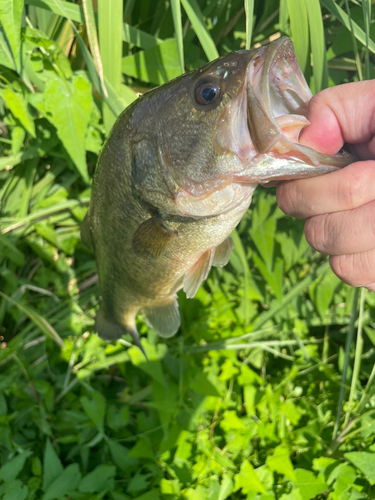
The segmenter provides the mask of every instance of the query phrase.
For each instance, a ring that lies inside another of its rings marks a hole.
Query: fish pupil
[[[209,102],[213,100],[215,98],[216,94],[217,93],[216,88],[212,87],[208,88],[203,89],[202,93],[202,97],[205,101]]]
[[[211,104],[216,101],[217,101],[220,95],[220,86],[213,82],[202,81],[198,83],[195,92],[195,96],[196,100],[199,104],[206,105]]]

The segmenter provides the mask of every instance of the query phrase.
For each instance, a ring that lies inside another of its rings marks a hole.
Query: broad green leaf
[[[86,133],[90,118],[92,101],[91,88],[90,84],[83,78],[79,76],[74,76],[71,83],[60,81],[62,80],[50,80],[46,83],[45,100],[46,111],[51,122],[56,128],[59,137],[75,164],[83,179],[87,182],[89,181],[87,169],[84,145]]]
[[[180,75],[180,65],[177,47],[175,39],[168,39],[156,47],[140,52],[122,59],[122,71],[126,74],[145,81],[160,85]]]
[[[361,452],[349,452],[344,454],[345,458],[348,460],[356,467],[370,480],[371,484],[375,484],[375,453]]]
[[[229,474],[225,474],[220,485],[220,489],[219,494],[217,500],[225,500],[231,495],[234,490],[233,480]]]
[[[235,475],[235,490],[241,489],[242,493],[245,494],[252,492],[267,493],[264,487],[255,473],[254,469],[248,460],[244,460],[242,463],[240,473]]]
[[[190,383],[190,387],[197,392],[206,396],[210,396],[219,397],[220,393],[212,383],[208,380],[207,375],[203,372],[202,372],[197,374],[197,375]]]
[[[156,46],[162,42],[162,40],[158,38],[153,36],[146,32],[132,26],[125,22],[124,24],[123,22],[122,40],[129,43],[134,45],[144,50],[146,50]]]
[[[146,438],[148,437],[140,437],[137,442],[132,448],[129,452],[129,457],[132,458],[145,458],[154,459],[155,453],[152,448],[149,439]]]
[[[129,449],[124,446],[118,442],[113,440],[109,440],[108,442],[110,450],[113,460],[118,467],[123,471],[127,472],[129,468],[137,464],[138,460],[134,458],[129,457]]]
[[[13,480],[7,484],[5,489],[4,496],[2,496],[2,500],[25,500],[28,494],[28,490],[27,486],[22,484],[23,483],[19,480]]]
[[[158,346],[154,346],[150,344],[145,340],[141,342],[149,360],[146,360],[143,354],[138,347],[134,346],[127,351],[130,357],[132,364],[136,366],[145,372],[158,382],[163,386],[167,385],[165,380],[161,365],[160,360],[163,356],[166,350],[166,346],[159,344]]]
[[[135,497],[134,500],[160,500],[160,497],[159,490],[155,489],[153,489],[149,491],[140,495],[140,496]]]
[[[294,486],[297,491],[301,497],[301,500],[310,500],[314,498],[321,493],[327,489],[328,486],[323,479],[317,477],[310,471],[302,469],[296,469],[295,472],[296,479],[294,482]]]
[[[311,299],[313,303],[316,307],[319,314],[322,318],[327,314],[327,310],[332,300],[336,290],[341,285],[341,281],[332,273],[327,273],[309,287],[309,292]]]
[[[206,55],[209,61],[213,60],[219,57],[219,54],[216,47],[214,42],[211,37],[208,31],[201,11],[199,5],[196,0],[180,0],[195,32]]]
[[[26,134],[25,130],[23,127],[19,126],[15,126],[12,131],[12,155],[16,157],[19,153],[23,145]]]
[[[23,468],[26,460],[32,453],[29,451],[25,451],[20,454],[14,457],[6,463],[0,468],[0,479],[6,482],[12,481],[16,478]]]
[[[67,466],[63,471],[51,484],[43,495],[42,500],[56,500],[72,492],[77,488],[79,484],[81,479],[81,475],[78,464],[74,463]]]
[[[2,65],[13,70],[17,69],[16,68],[16,63],[11,52],[8,41],[7,41],[4,33],[0,25],[0,65]]]
[[[114,489],[114,477],[116,473],[116,467],[111,465],[106,465],[102,464],[97,466],[94,470],[85,476],[81,481],[78,489],[82,492],[94,493]]]
[[[20,70],[20,45],[21,17],[24,3],[23,0],[2,0],[0,4],[0,23],[5,33],[14,57],[18,71]]]
[[[7,407],[7,403],[4,395],[3,392],[0,392],[0,417],[5,416],[7,413],[8,408]]]
[[[0,251],[2,247],[8,248],[8,249],[12,251],[9,253],[9,258],[17,265],[21,266],[24,264],[25,260],[25,255],[12,243],[11,238],[8,238],[4,236],[0,233]]]
[[[100,392],[96,391],[92,392],[93,399],[88,399],[88,397],[84,396],[80,398],[82,404],[87,414],[91,419],[101,433],[104,433],[104,419],[106,406],[106,402],[104,398]]]
[[[174,480],[168,480],[163,478],[160,482],[160,492],[165,495],[178,495],[180,492],[179,481],[178,479]]]
[[[307,289],[310,284],[314,282],[317,278],[323,275],[329,268],[329,263],[325,262],[319,266],[316,270],[312,271],[309,275],[295,285],[284,297],[281,303],[278,303],[267,311],[263,313],[255,320],[254,325],[254,329],[258,329],[277,314],[280,311],[291,301],[305,290]]]
[[[28,105],[26,100],[22,94],[14,91],[9,87],[7,87],[1,91],[1,94],[11,112],[20,122],[29,133],[35,138],[35,128],[34,121],[28,109]]]
[[[296,482],[296,476],[294,472],[293,465],[289,457],[289,452],[287,448],[280,446],[276,447],[272,456],[267,456],[266,463],[271,470],[279,473],[285,475],[289,479]]]
[[[51,484],[63,471],[63,467],[61,461],[58,456],[56,452],[49,439],[47,439],[44,453],[43,464],[43,484],[42,488],[44,492],[48,489]]]

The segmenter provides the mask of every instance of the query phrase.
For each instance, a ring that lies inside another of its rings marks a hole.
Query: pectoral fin
[[[177,232],[169,229],[164,226],[162,221],[158,215],[155,215],[140,225],[135,233],[133,237],[133,247],[136,252],[149,255],[156,257],[160,256],[168,247],[174,238],[178,236]]]
[[[232,239],[229,235],[221,244],[216,247],[212,265],[218,267],[223,267],[228,263],[230,256],[230,254],[234,247],[234,244]]]
[[[92,241],[90,228],[89,217],[89,213],[87,213],[82,222],[81,227],[81,240],[84,245],[90,250],[94,253],[94,249]]]
[[[175,298],[163,304],[151,307],[144,308],[143,312],[145,316],[147,324],[157,332],[162,338],[169,338],[176,334],[180,325],[180,317],[177,300]]]
[[[215,249],[210,249],[202,255],[189,271],[185,274],[183,282],[183,288],[188,298],[193,298],[195,295],[202,281],[206,279],[211,268],[213,261]]]

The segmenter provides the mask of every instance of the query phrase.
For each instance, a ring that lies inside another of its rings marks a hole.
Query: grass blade
[[[320,3],[325,7],[349,30],[354,34],[355,38],[361,42],[366,47],[366,34],[352,19],[350,24],[349,17],[342,8],[338,5],[332,0],[320,0]],[[373,40],[369,39],[368,42],[368,47],[371,52],[375,54],[375,44]]]
[[[180,0],[171,0],[171,5],[173,17],[174,26],[178,53],[180,65],[180,71],[182,75],[185,70],[184,62],[184,58],[183,35],[182,28],[181,7]]]
[[[315,92],[317,92],[328,86],[328,68],[326,54],[326,50],[323,20],[319,0],[310,0],[306,3],[310,37],[310,43],[312,55],[313,67],[313,73],[315,88]]]
[[[254,16],[254,0],[244,0],[245,11],[246,15],[246,49],[249,50],[251,46],[252,33]]]
[[[354,333],[354,326],[357,314],[357,308],[359,292],[357,287],[354,292],[349,326],[348,329],[348,333],[346,338],[344,363],[342,375],[341,385],[338,406],[336,420],[333,432],[333,443],[337,441],[337,437],[338,433],[340,420],[347,381],[347,369],[349,364],[350,354],[350,349],[352,344]]]
[[[41,316],[35,311],[32,308],[22,305],[0,291],[0,296],[11,304],[15,306],[21,311],[28,316],[33,323],[42,331],[45,336],[51,339],[57,343],[60,347],[64,349],[65,345],[63,341],[59,335],[53,327]]]
[[[195,32],[206,55],[209,61],[213,60],[219,57],[219,53],[218,52],[214,42],[209,33],[206,27],[203,15],[196,0],[180,0]]]
[[[348,408],[345,416],[344,427],[345,428],[349,421],[351,415],[356,389],[358,383],[360,371],[362,354],[363,350],[363,339],[362,332],[363,316],[365,296],[366,288],[361,288],[359,315],[355,356],[351,385],[348,403]]]
[[[122,53],[122,28],[123,4],[122,0],[112,0],[109,2],[106,0],[98,0],[98,18],[100,51],[102,58],[103,70],[106,77],[116,93],[120,92],[122,77],[121,65]],[[107,133],[111,130],[116,118],[111,111],[105,104],[103,111],[104,122]]]
[[[369,52],[370,32],[371,10],[371,0],[362,0],[362,5],[364,17],[365,30],[366,36],[365,57],[366,79],[370,79],[370,57]]]
[[[291,33],[291,37],[293,41],[296,55],[299,64],[303,72],[305,73],[309,64],[309,29],[306,4],[305,0],[287,0],[290,19]]]
[[[362,72],[362,68],[361,61],[359,57],[357,45],[353,29],[353,25],[350,13],[350,10],[348,0],[345,0],[345,3],[348,17],[349,27],[350,32],[352,40],[353,50],[355,57],[356,64],[358,76],[359,80],[363,80]]]
[[[94,12],[91,0],[83,0],[82,2],[84,13],[89,44],[93,58],[94,62],[101,84],[104,95],[108,98],[108,94],[105,85],[104,80],[103,67],[100,53],[97,33]]]

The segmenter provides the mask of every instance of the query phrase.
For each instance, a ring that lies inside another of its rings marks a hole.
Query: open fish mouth
[[[343,153],[332,156],[319,153],[312,149],[298,143],[299,133],[309,123],[306,117],[308,104],[312,95],[296,59],[292,42],[287,38],[280,39],[261,49],[255,54],[248,67],[247,97],[248,119],[248,127],[253,147],[258,154],[254,158],[258,163],[263,161],[261,155],[267,155],[270,163],[271,158],[288,161],[290,165],[301,163],[305,164],[308,171],[317,170],[308,174],[302,172],[302,176],[318,175],[347,165],[353,161],[351,155]],[[273,173],[269,176],[274,180],[288,175],[283,171],[282,163],[278,162],[279,166],[273,165]],[[275,168],[279,168],[279,175],[275,174]],[[262,182],[266,181],[263,175]]]

